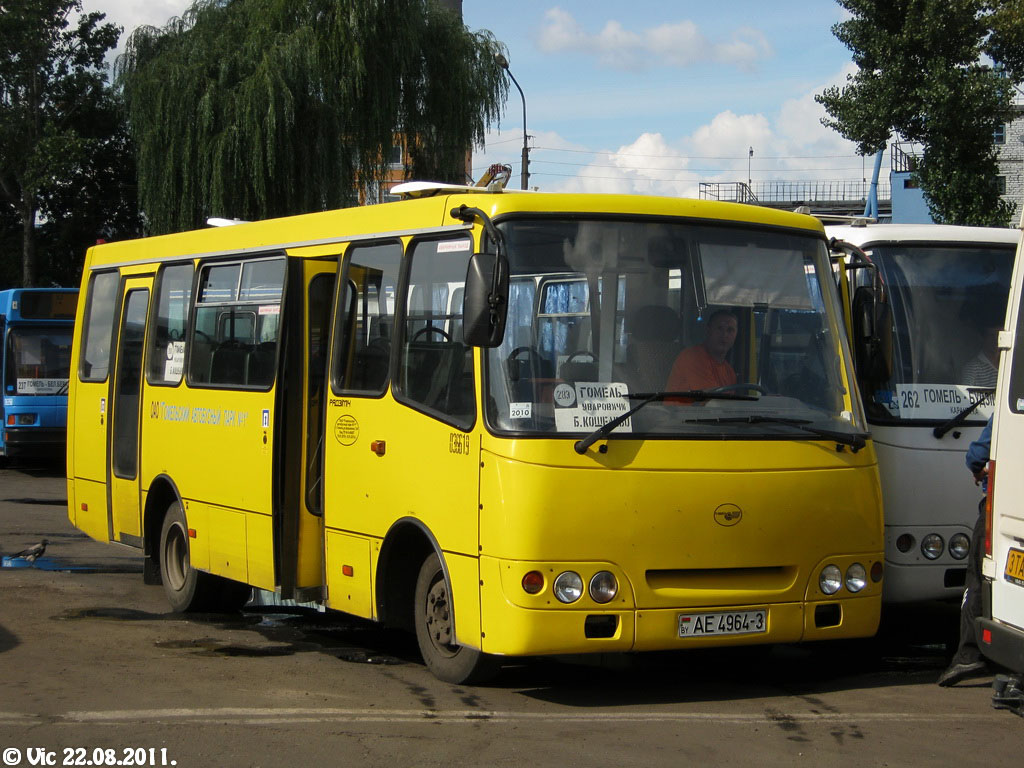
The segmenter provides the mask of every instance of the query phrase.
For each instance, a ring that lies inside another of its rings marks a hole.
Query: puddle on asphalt
[[[99,568],[92,566],[67,564],[55,558],[47,557],[40,557],[31,562],[25,558],[4,556],[0,562],[0,568],[18,569],[23,568],[33,568],[39,570],[65,572],[101,572]],[[115,572],[104,567],[103,572]]]

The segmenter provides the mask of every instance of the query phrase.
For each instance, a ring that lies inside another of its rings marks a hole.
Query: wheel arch
[[[175,502],[181,505],[183,516],[185,511],[180,492],[172,479],[165,474],[160,474],[153,479],[148,490],[143,515],[143,550],[145,558],[144,567],[144,579],[146,584],[162,584],[162,579],[159,566],[159,549],[161,530],[168,507]]]
[[[411,630],[413,626],[413,604],[417,578],[423,561],[433,552],[438,556],[444,576],[450,587],[451,583],[444,553],[435,536],[423,522],[411,517],[403,517],[393,523],[384,537],[375,572],[377,618],[383,623]]]

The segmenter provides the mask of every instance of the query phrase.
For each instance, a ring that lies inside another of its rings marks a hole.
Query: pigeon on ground
[[[27,548],[11,556],[13,558],[22,558],[32,563],[45,552],[46,547],[48,543],[48,539],[44,538],[42,541]]]

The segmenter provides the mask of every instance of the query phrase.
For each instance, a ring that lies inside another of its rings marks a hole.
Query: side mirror
[[[468,268],[464,293],[463,318],[463,333],[465,343],[471,346],[490,348],[497,347],[502,343],[507,315],[509,290],[509,274],[508,263],[504,256],[485,253],[476,253],[471,257]]]
[[[852,310],[854,328],[852,341],[854,346],[855,364],[859,372],[859,378],[864,382],[872,385],[888,381],[892,374],[893,340],[891,307],[887,301],[879,297],[879,292],[870,287],[862,286],[854,294]]]

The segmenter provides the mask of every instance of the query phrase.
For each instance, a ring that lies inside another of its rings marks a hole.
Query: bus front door
[[[134,546],[142,546],[139,476],[139,439],[143,370],[146,329],[152,278],[126,278],[122,290],[114,374],[110,389],[111,414],[109,424],[108,481],[110,497],[108,526],[110,539]]]

